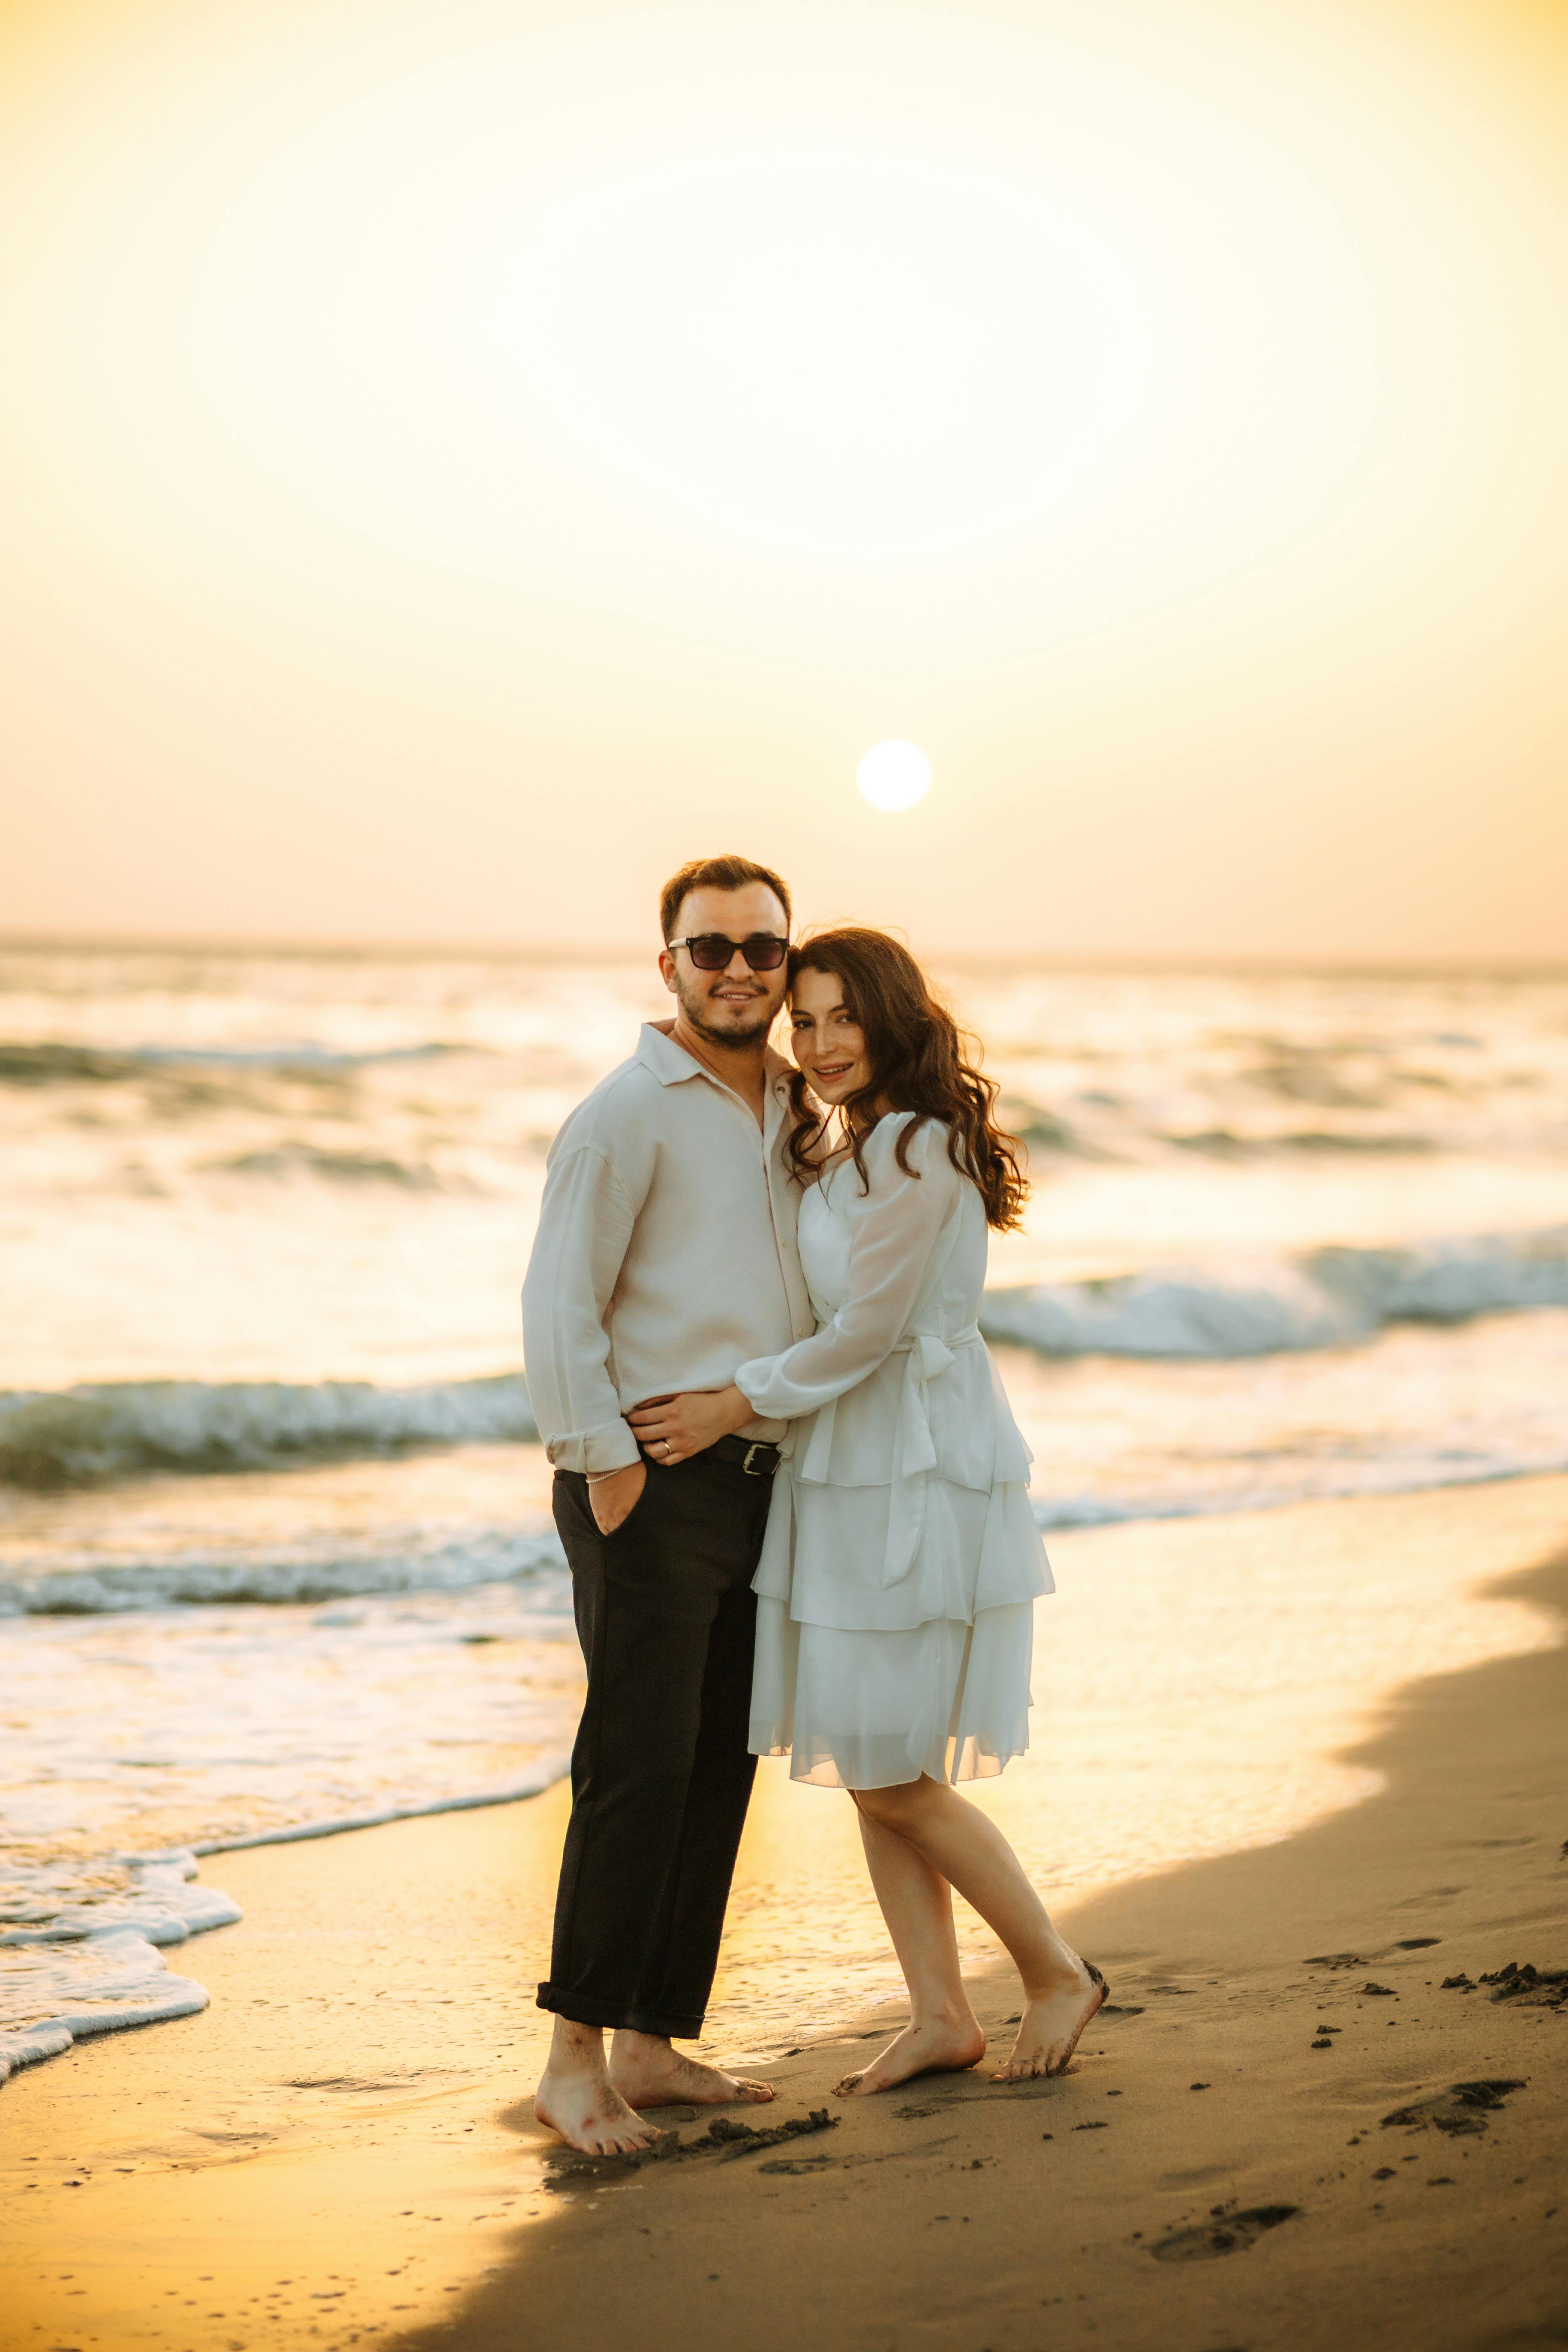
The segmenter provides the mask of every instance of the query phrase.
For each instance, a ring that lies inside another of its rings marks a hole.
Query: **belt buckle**
[[[761,1451],[771,1450],[768,1441],[757,1441],[748,1444],[742,1465],[744,1475],[765,1476],[770,1475],[767,1469],[752,1470],[752,1457]]]

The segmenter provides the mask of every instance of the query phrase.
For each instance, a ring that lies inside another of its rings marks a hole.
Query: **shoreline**
[[[602,2180],[555,2162],[528,2108],[546,2024],[521,1981],[546,1934],[565,1790],[490,1811],[429,1815],[351,1838],[233,1850],[221,1867],[247,1920],[180,1950],[215,2000],[202,2017],[110,2038],[18,2075],[5,2089],[14,2290],[5,2347],[141,2346],[188,2352],[367,2340],[552,2352],[675,2335],[692,2344],[931,2346],[1007,2352],[1052,2344],[1276,2348],[1545,2347],[1568,2309],[1549,2266],[1568,2257],[1568,2227],[1542,2183],[1563,2160],[1568,2011],[1436,1990],[1442,1973],[1568,1965],[1568,1822],[1560,1795],[1568,1759],[1568,1479],[1479,1488],[1452,1523],[1479,1577],[1554,1618],[1558,1647],[1525,1647],[1386,1694],[1347,1762],[1362,1792],[1274,1841],[1052,1899],[1068,1931],[1110,1975],[1115,2011],[1061,2082],[989,2093],[980,2074],[930,2079],[879,2100],[833,2105],[838,2125],[779,2155],[645,2166]],[[742,1957],[822,1996],[834,1971],[828,1935],[811,1979],[810,1928],[831,1924],[836,1807],[764,1774],[731,1923]],[[1443,1497],[1300,1507],[1293,1518],[1303,1561],[1363,1572]],[[849,1975],[836,1989],[840,2013],[776,2063],[776,2119],[821,2107],[856,2036],[884,2032]],[[1528,2077],[1475,2137],[1382,2129],[1382,2116],[1452,2081]],[[1195,2260],[1147,2260],[1160,2234],[1226,2226],[1211,2207],[1299,2206],[1288,2222]],[[977,2009],[998,2038],[1017,1999],[1006,1975],[970,1963]],[[731,2055],[746,2037],[730,1963],[712,2023]],[[1270,1514],[1234,1538],[1250,1546],[1267,1604]],[[1310,1968],[1303,1956],[1356,1952],[1367,1973]],[[1006,1809],[1039,1800],[1019,1774]],[[689,2145],[707,2116],[675,2124]]]

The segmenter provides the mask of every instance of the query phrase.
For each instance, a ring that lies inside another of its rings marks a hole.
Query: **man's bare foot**
[[[534,2106],[537,2120],[557,2132],[570,2147],[591,2155],[631,2154],[647,2148],[658,2135],[639,2117],[609,2081],[601,2058],[598,2065],[568,2070],[547,2066],[535,2093]]]
[[[608,2081],[625,2100],[638,2110],[675,2105],[717,2105],[771,2102],[775,2095],[772,2084],[737,2077],[676,2052],[667,2039],[622,2030],[616,2032],[611,2044]]]
[[[1077,1976],[1027,2001],[1010,2056],[991,2079],[997,2082],[1013,2082],[1037,2076],[1058,2075],[1065,2072],[1083,2031],[1109,1996],[1105,1979],[1094,1965],[1079,1961]]]
[[[984,2053],[987,2040],[978,2021],[972,2016],[967,2020],[935,2020],[905,2027],[866,2069],[848,2074],[835,2086],[835,2095],[867,2095],[888,2090],[915,2076],[938,2071],[963,2071],[973,2066]]]

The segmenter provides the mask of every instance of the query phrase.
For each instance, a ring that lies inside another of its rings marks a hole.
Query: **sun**
[[[858,765],[857,779],[860,794],[872,807],[886,813],[902,813],[918,803],[929,790],[932,772],[930,759],[917,744],[900,738],[880,741],[866,752]]]

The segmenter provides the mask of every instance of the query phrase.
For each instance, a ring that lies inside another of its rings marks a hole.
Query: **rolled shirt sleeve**
[[[838,1164],[832,1181],[849,1189],[847,1213],[852,1236],[845,1302],[816,1334],[776,1355],[743,1362],[733,1377],[759,1416],[791,1421],[816,1412],[865,1381],[897,1347],[922,1291],[940,1235],[957,1204],[963,1180],[948,1158],[942,1129],[935,1121],[922,1120],[908,1149],[910,1171],[898,1164],[897,1139],[916,1114],[890,1114],[878,1122],[863,1147],[865,1183],[851,1161]]]
[[[601,1147],[587,1141],[569,1148],[551,1161],[522,1296],[525,1362],[531,1406],[552,1463],[557,1469],[598,1475],[629,1466],[640,1458],[637,1441],[625,1419],[609,1368],[610,1339],[606,1317],[637,1220],[637,1207]]]

